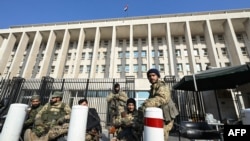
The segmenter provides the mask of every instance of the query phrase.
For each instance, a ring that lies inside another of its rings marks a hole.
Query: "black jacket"
[[[99,116],[95,108],[89,108],[88,112],[87,123],[87,131],[91,131],[91,129],[95,128],[97,130],[101,133],[102,133],[102,128],[100,122],[101,121]]]

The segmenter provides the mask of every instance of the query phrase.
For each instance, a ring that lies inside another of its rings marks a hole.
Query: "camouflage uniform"
[[[140,124],[139,126],[138,119],[138,111],[136,110],[132,112],[125,112],[121,113],[126,115],[124,116],[120,116],[114,121],[114,125],[119,128],[118,129],[117,137],[119,140],[120,141],[140,141],[141,133],[140,135],[139,129],[138,131]]]
[[[68,105],[60,101],[53,104],[48,103],[45,105],[43,107],[37,114],[35,120],[35,127],[31,129],[33,130],[31,131],[27,131],[25,139],[28,141],[32,141],[34,140],[38,141],[41,140],[45,141],[52,140],[68,132],[69,124],[71,109]]]
[[[41,110],[43,106],[40,104],[40,96],[35,94],[36,95],[34,95],[31,97],[31,101],[36,100],[37,100],[37,105],[32,104],[30,108],[27,109],[27,118],[24,123],[23,128],[26,129],[30,128],[30,130],[33,126],[35,122],[35,118],[37,113]]]
[[[28,114],[28,116],[26,120],[25,121],[23,127],[24,125],[24,129],[26,129],[30,128],[31,129],[32,128],[34,123],[35,123],[35,118],[37,113],[41,110],[43,106],[41,105],[38,107],[31,107],[31,108],[27,110]]]
[[[107,97],[107,101],[109,105],[109,115],[110,113],[112,120],[112,124],[116,118],[121,115],[122,112],[126,110],[124,109],[126,106],[126,102],[128,98],[127,94],[123,91],[119,91],[116,95],[114,92],[110,93]]]
[[[146,100],[144,102],[141,107],[140,106],[138,110],[139,112],[140,120],[141,118],[140,123],[142,124],[141,127],[141,129],[143,125],[144,126],[143,122],[145,109],[148,107],[162,107],[162,106],[167,104],[171,99],[171,96],[169,88],[165,83],[164,81],[158,80],[157,83],[152,84],[151,86],[149,98]],[[164,137],[165,141],[167,141],[169,135],[169,131],[172,129],[173,125],[173,120],[169,121],[166,121],[164,127]]]
[[[127,94],[123,91],[120,90],[120,86],[117,82],[114,86],[114,90],[107,96],[107,100],[109,107],[108,111],[111,121],[111,126],[112,128],[114,121],[115,123],[115,119],[119,117],[124,110],[125,112],[126,102],[128,98]],[[112,134],[115,136],[117,135],[117,130],[114,130],[116,131]],[[117,89],[119,86],[119,90]]]

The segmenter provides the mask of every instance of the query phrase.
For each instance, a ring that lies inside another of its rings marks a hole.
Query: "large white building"
[[[122,78],[126,76],[135,76],[135,78],[146,78],[146,71],[150,68],[157,67],[161,72],[162,76],[167,75],[174,75],[179,78],[186,74],[190,74],[205,70],[207,65],[216,67],[233,66],[250,62],[249,53],[250,55],[250,9],[243,9],[241,10],[236,10],[194,13],[179,14],[142,17],[132,17],[116,19],[111,19],[58,23],[54,23],[30,25],[13,26],[7,29],[0,29],[0,73],[4,76],[10,72],[10,77],[19,76],[26,78],[40,78],[43,76],[50,76],[54,78]]]
[[[149,68],[159,68],[162,77],[170,75],[180,79],[185,75],[194,73],[205,70],[207,66],[219,67],[232,66],[243,64],[250,62],[250,9],[240,9],[238,10],[214,11],[206,12],[177,14],[135,17],[71,22],[13,26],[7,29],[0,29],[0,69],[1,77],[8,78],[19,76],[28,79],[40,79],[44,76],[49,76],[53,78],[112,78],[124,78],[127,76],[134,76],[135,80],[135,90],[148,90],[150,85],[146,79],[146,73]]]

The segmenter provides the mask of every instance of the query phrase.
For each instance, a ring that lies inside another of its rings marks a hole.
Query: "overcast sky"
[[[146,16],[168,14],[188,13],[199,12],[215,11],[241,9],[250,9],[250,0],[0,0],[0,27],[1,29],[19,25],[40,24],[44,23],[67,22],[73,21],[94,20],[98,19],[121,18],[127,17]],[[124,12],[124,7],[128,4],[128,10]]]

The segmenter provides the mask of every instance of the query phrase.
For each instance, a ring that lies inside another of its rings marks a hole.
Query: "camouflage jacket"
[[[129,112],[131,113],[126,112],[122,112],[126,114],[124,116],[120,116],[116,119],[115,120],[114,125],[118,130],[118,131],[117,135],[118,139],[128,140],[139,141],[140,137],[140,133],[142,132],[139,127],[141,126],[138,121],[138,111],[136,110],[133,112]]]
[[[122,112],[126,109],[124,109],[126,106],[126,102],[128,98],[127,94],[123,91],[120,91],[120,92],[116,94],[112,92],[107,96],[107,100],[109,107],[109,114],[111,114],[113,116],[117,116],[121,114],[121,112]]]
[[[170,121],[174,119],[178,114],[179,116],[179,112],[176,106],[171,97],[171,94],[168,85],[164,84],[166,83],[162,81],[158,81],[158,82],[151,85],[150,93],[149,97],[143,104],[144,108],[149,107],[158,107],[162,109],[163,113],[163,117],[166,124],[168,124],[168,121]]]
[[[148,99],[144,101],[144,104],[142,104],[146,107],[158,107],[166,104],[170,101],[171,97],[171,96],[169,88],[165,83],[165,82],[159,80],[158,82],[151,85],[150,93]]]
[[[37,114],[42,108],[44,106],[40,105],[39,107],[33,108],[31,106],[31,108],[27,110],[27,118],[24,123],[24,128],[31,128],[33,125],[35,121],[35,118]]]
[[[125,115],[124,117],[122,116],[120,116],[115,120],[114,125],[117,127],[123,127],[121,128],[126,127],[137,127],[137,123],[138,113],[136,109],[134,112],[129,112],[131,113],[125,112],[124,111]]]
[[[67,104],[60,102],[59,102],[52,105],[49,103],[48,103],[45,105],[43,107],[37,114],[35,119],[37,124],[43,124],[56,125],[58,120],[69,121],[71,112],[71,108]]]

